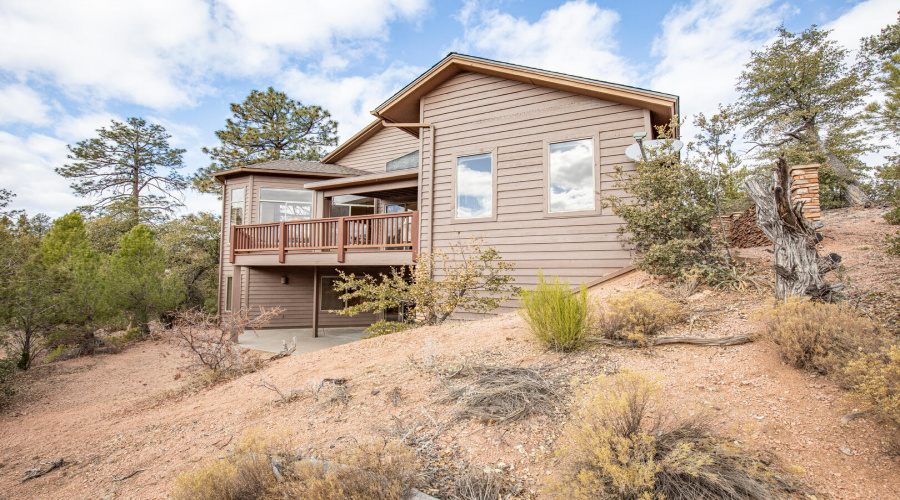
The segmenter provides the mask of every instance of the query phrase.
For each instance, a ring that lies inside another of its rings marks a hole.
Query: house
[[[499,250],[505,260],[516,262],[516,284],[526,287],[536,284],[538,271],[576,283],[595,281],[630,265],[631,253],[618,239],[619,219],[601,205],[601,197],[618,192],[611,176],[616,166],[633,170],[634,164],[623,154],[638,132],[654,137],[654,127],[668,123],[678,112],[678,96],[452,53],[371,112],[377,119],[325,156],[321,162],[275,161],[251,165],[215,174],[224,189],[219,310],[280,306],[286,310],[270,327],[365,326],[381,318],[399,319],[399,310],[349,317],[332,313],[346,306],[332,287],[338,268],[357,273],[377,273],[414,262],[419,252],[433,248],[445,249],[456,240],[478,237]]]

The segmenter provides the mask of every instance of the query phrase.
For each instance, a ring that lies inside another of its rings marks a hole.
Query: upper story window
[[[302,219],[311,219],[312,213],[313,191],[303,189],[259,188],[259,210],[258,223],[278,222]]]
[[[236,188],[231,190],[230,205],[230,224],[235,225],[239,225],[243,224],[244,218],[244,205],[245,201],[244,192],[244,188]]]
[[[596,197],[595,186],[594,149],[593,138],[576,140],[549,144],[549,212],[565,212],[594,210]]]
[[[491,217],[493,206],[493,168],[492,153],[485,153],[476,155],[458,157],[456,169],[456,219],[462,219]]]
[[[419,152],[418,150],[387,162],[386,165],[386,171],[393,171],[417,168],[419,163]]]
[[[375,212],[375,199],[368,197],[362,197],[354,195],[341,195],[332,197],[331,208],[331,217],[339,217],[374,214]]]

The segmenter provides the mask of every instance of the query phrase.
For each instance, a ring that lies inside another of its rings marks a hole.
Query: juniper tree
[[[213,160],[212,165],[200,169],[192,178],[195,187],[201,192],[218,193],[217,187],[210,177],[214,173],[245,165],[278,159],[316,161],[324,157],[325,147],[337,145],[337,125],[328,111],[317,105],[305,105],[270,87],[264,92],[253,90],[242,104],[231,103],[233,117],[227,119],[224,129],[214,132],[222,145],[202,150]]]
[[[56,173],[73,180],[71,187],[76,194],[94,200],[91,204],[81,208],[94,214],[126,219],[128,229],[142,223],[155,223],[170,217],[178,206],[182,205],[180,192],[188,187],[188,182],[176,171],[183,167],[183,149],[172,148],[168,141],[171,137],[161,125],[149,124],[142,118],[129,118],[123,123],[112,119],[111,126],[97,129],[97,136],[68,146],[70,163],[56,169]]]
[[[739,78],[737,88],[741,95],[734,108],[739,123],[748,127],[745,139],[761,147],[763,158],[772,159],[784,154],[793,162],[824,162],[841,185],[843,196],[848,204],[859,205],[869,203],[869,197],[860,187],[852,170],[862,168],[859,156],[874,149],[867,141],[867,131],[862,128],[860,110],[869,91],[863,69],[848,63],[847,51],[829,37],[829,30],[821,30],[814,25],[796,35],[780,26],[777,39],[764,49],[752,52],[752,57]]]

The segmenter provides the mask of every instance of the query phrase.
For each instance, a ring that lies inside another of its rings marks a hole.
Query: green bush
[[[414,328],[417,325],[407,322],[400,322],[384,320],[379,320],[363,330],[363,332],[369,334],[362,339],[369,339]]]
[[[591,329],[591,307],[586,287],[582,284],[580,292],[573,294],[568,282],[561,283],[558,278],[553,282],[547,282],[541,272],[538,284],[533,291],[521,291],[521,306],[520,313],[525,320],[532,334],[544,345],[559,351],[572,351],[582,346]]]
[[[0,410],[8,404],[10,399],[15,395],[15,390],[13,384],[13,379],[17,369],[14,361],[7,358],[2,358],[0,361]]]
[[[680,320],[682,316],[681,309],[675,303],[653,290],[639,289],[625,291],[607,299],[599,315],[599,331],[606,338],[617,340],[633,341],[640,345],[648,345],[650,337],[655,336],[664,331],[666,327]]]
[[[785,494],[793,489],[793,481],[766,457],[747,451],[730,440],[715,436],[708,421],[698,417],[683,419],[664,414],[658,384],[632,371],[612,376],[601,376],[577,393],[574,417],[563,432],[556,452],[560,462],[561,472],[553,477],[548,488],[550,495],[569,500],[611,499],[616,500],[761,499],[787,498]]]

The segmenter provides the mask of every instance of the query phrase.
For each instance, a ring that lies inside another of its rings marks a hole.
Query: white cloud
[[[278,78],[278,84],[288,95],[305,103],[314,103],[326,108],[339,123],[339,136],[342,141],[348,139],[366,125],[375,119],[369,112],[374,109],[391,95],[418,76],[424,69],[411,66],[393,66],[382,72],[366,77],[359,76],[335,77],[329,74],[309,73],[298,70],[290,70]]]
[[[402,18],[412,18],[424,11],[426,0],[311,1],[271,0],[262,1],[228,0],[211,4],[201,0],[159,0],[151,2],[125,2],[109,0],[19,2],[0,0],[0,46],[16,49],[0,51],[0,66],[23,81],[45,79],[80,98],[116,99],[157,109],[190,104],[198,96],[210,91],[210,80],[216,76],[257,76],[278,74],[289,58],[333,53],[341,45],[385,39],[387,22]],[[377,50],[377,44],[367,44],[370,50]]]
[[[22,84],[14,84],[0,89],[0,124],[23,123],[33,125],[46,125],[50,120],[48,115],[52,109],[50,105],[46,104],[38,93],[32,89]]]
[[[65,143],[54,138],[38,134],[33,134],[24,139],[0,130],[0,165],[4,166],[0,171],[0,185],[16,193],[12,208],[25,209],[31,214],[43,212],[56,217],[68,212],[84,202],[71,194],[66,180],[54,172],[53,168],[65,164],[67,152]]]
[[[615,36],[620,17],[616,11],[599,7],[584,0],[575,0],[566,3],[555,9],[545,11],[535,23],[495,10],[482,10],[474,2],[468,2],[458,16],[465,29],[464,38],[455,42],[456,50],[475,53],[508,62],[621,83],[635,83],[637,73],[634,66],[617,54],[618,43]]]
[[[112,113],[102,111],[98,111],[77,116],[67,115],[60,118],[54,125],[54,132],[57,138],[68,142],[72,144],[85,139],[97,136],[97,129],[110,126],[112,119],[123,123],[124,119]]]
[[[889,24],[897,22],[898,11],[900,11],[900,5],[894,0],[869,0],[858,4],[839,18],[824,25],[825,29],[832,30],[831,37],[845,47],[854,51],[859,48],[861,38],[877,34]]]
[[[687,117],[698,112],[714,113],[719,103],[728,104],[736,98],[735,84],[744,66],[751,56],[750,51],[759,49],[775,35],[775,28],[782,22],[786,7],[777,5],[775,0],[762,0],[755,2],[735,2],[728,0],[697,0],[689,4],[673,7],[662,23],[662,31],[654,40],[652,54],[662,58],[653,75],[650,87],[657,90],[680,95],[682,116]]]

